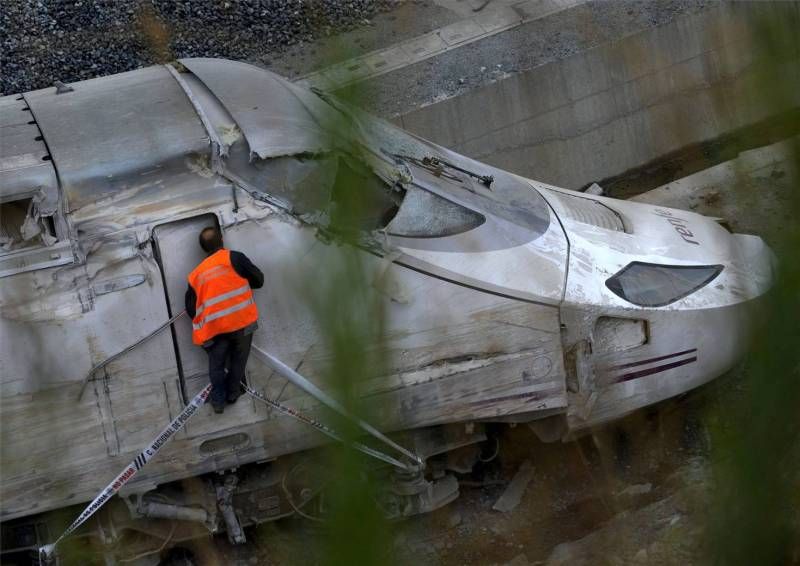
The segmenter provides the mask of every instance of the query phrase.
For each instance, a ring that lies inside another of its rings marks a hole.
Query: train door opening
[[[154,250],[161,269],[169,312],[172,317],[185,309],[185,294],[188,286],[187,275],[207,256],[199,244],[199,235],[203,228],[211,226],[220,228],[217,218],[214,214],[206,214],[157,226],[153,233]],[[175,320],[172,330],[175,349],[178,360],[183,394],[185,403],[209,383],[207,352],[192,342],[192,321],[187,315]],[[254,422],[265,417],[267,410],[251,398],[242,398],[239,402],[226,408],[224,415],[206,419],[196,419],[186,426],[186,435],[191,438]]]
[[[160,266],[165,288],[167,305],[170,317],[174,316],[184,310],[188,274],[206,257],[199,245],[198,236],[202,229],[208,226],[219,226],[216,216],[212,214],[202,215],[157,226],[154,230],[153,237],[154,250]],[[192,343],[192,330],[191,319],[186,315],[179,318],[175,323],[172,330],[178,361],[184,400],[190,399],[208,383],[208,365],[206,352]]]

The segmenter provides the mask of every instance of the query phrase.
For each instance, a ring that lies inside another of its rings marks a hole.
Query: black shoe
[[[212,404],[213,409],[216,414],[222,414],[224,411],[224,405],[220,405]]]
[[[228,395],[227,399],[227,403],[230,404],[235,404],[238,399],[241,395],[241,392],[237,392],[229,395]]]

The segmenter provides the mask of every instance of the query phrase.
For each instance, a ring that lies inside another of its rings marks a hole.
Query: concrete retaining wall
[[[775,72],[789,77],[800,85],[800,33],[781,52],[781,60],[765,64],[765,55],[753,39],[755,23],[773,9],[782,12],[779,21],[789,29],[800,30],[800,3],[732,3],[695,15],[685,16],[667,24],[526,72],[513,75],[460,96],[426,106],[396,118],[397,124],[419,135],[470,156],[535,179],[571,188],[620,174],[690,144],[705,141],[800,105],[800,88],[795,89],[795,100],[768,104],[759,93],[767,92]]]

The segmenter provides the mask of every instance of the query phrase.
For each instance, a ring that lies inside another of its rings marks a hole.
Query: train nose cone
[[[762,322],[761,318],[767,294],[773,284],[777,266],[776,256],[760,237],[740,234],[731,234],[731,259],[725,269],[728,273],[721,290],[715,296],[716,301],[709,301],[708,308],[697,311],[696,322],[700,329],[695,338],[702,355],[698,356],[699,368],[698,384],[707,382],[729,371],[746,356],[755,332]],[[712,281],[709,291],[716,291]]]
[[[779,267],[777,258],[773,251],[769,248],[761,237],[743,234],[731,234],[732,244],[733,260],[731,268],[737,271],[739,275],[739,282],[746,293],[738,299],[748,300],[764,295],[771,287]]]

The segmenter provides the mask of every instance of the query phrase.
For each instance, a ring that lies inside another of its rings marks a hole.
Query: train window
[[[40,245],[50,246],[57,241],[54,221],[52,217],[44,217],[39,215],[38,202],[36,198],[27,198],[3,203],[0,203],[0,249],[0,253],[14,251]]]
[[[330,198],[325,217],[329,227],[338,232],[371,232],[384,229],[390,235],[413,238],[432,238],[449,236],[468,231],[484,223],[486,219],[482,215],[431,192],[415,186],[389,182],[362,160],[342,152],[336,156],[330,156],[320,162],[328,171],[328,181],[317,187]]]
[[[390,164],[341,151],[336,151],[318,155],[302,154],[268,159],[236,162],[236,173],[254,187],[263,187],[264,191],[288,203],[294,213],[308,221],[344,235],[385,230],[390,235],[413,238],[433,238],[450,236],[474,229],[485,222],[484,216],[446,198],[409,184],[392,181],[395,171]]]
[[[66,230],[55,215],[42,215],[40,207],[42,196],[37,193],[30,196],[0,202],[0,278],[13,274],[72,262],[74,258],[69,239],[62,235]]]
[[[399,211],[386,228],[387,233],[395,236],[415,238],[433,238],[450,236],[465,232],[476,228],[485,222],[485,217],[480,214],[432,193],[412,186],[408,188]]]
[[[379,177],[367,166],[358,160],[342,155],[339,159],[330,194],[329,217],[331,229],[343,231],[371,231],[385,228],[398,212],[405,191],[398,186],[392,186]]]
[[[265,159],[250,159],[249,154],[241,155],[235,154],[232,147],[231,160],[225,165],[250,186],[269,194],[285,204],[293,212],[307,221],[339,231],[372,230],[384,227],[396,212],[402,199],[403,190],[377,175],[370,166],[357,157],[341,152],[333,152],[321,154],[301,154]]]

